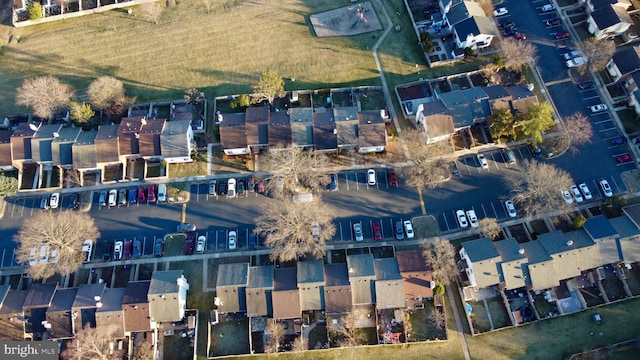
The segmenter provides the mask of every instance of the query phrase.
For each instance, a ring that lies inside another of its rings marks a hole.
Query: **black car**
[[[111,242],[107,244],[106,243],[105,248],[103,254],[103,259],[106,261],[110,261],[112,260],[112,256],[114,249],[114,244],[115,243]]]
[[[252,232],[249,233],[248,244],[248,248],[251,249],[255,249],[256,247],[256,241],[255,234]]]
[[[156,238],[155,242],[154,243],[154,256],[160,257],[164,255],[164,239],[162,238]]]
[[[246,185],[245,185],[246,183],[244,179],[238,179],[236,187],[236,192],[238,196],[241,195],[243,195],[245,193]]]
[[[562,20],[558,18],[553,18],[555,19],[550,19],[545,21],[546,26],[557,26],[562,24]]]
[[[75,197],[74,195],[73,200],[70,205],[74,210],[78,210],[80,206],[80,194],[75,194]]]
[[[514,22],[510,21],[509,22],[501,23],[500,25],[500,29],[503,30],[514,28],[516,27],[516,24]]]
[[[337,175],[335,174],[330,174],[329,177],[330,177],[328,186],[328,190],[332,191],[336,191],[337,189]]]
[[[541,151],[539,147],[535,147],[531,145],[530,144],[529,148],[531,152],[534,157],[540,157],[541,155]]]
[[[510,37],[515,36],[519,33],[519,29],[517,28],[508,28],[510,29],[506,29],[503,31],[503,35],[506,37]]]
[[[247,190],[250,192],[254,192],[255,190],[255,183],[253,175],[250,175],[250,176],[247,182]]]
[[[586,82],[582,82],[577,85],[578,89],[583,90],[591,89],[595,86],[594,85],[593,81],[584,81]]]
[[[217,182],[217,191],[218,195],[226,195],[227,188],[227,184],[226,180],[221,180]]]

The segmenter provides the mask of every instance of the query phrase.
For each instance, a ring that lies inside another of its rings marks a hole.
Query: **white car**
[[[588,60],[586,57],[579,56],[581,57],[576,57],[567,61],[565,63],[568,68],[572,68],[582,66],[587,64]]]
[[[40,253],[39,262],[40,264],[44,264],[48,263],[49,255],[49,246],[43,245],[42,245],[40,249]]]
[[[60,195],[57,191],[56,193],[52,193],[50,197],[50,208],[53,209],[57,208],[59,204]]]
[[[363,241],[363,237],[362,228],[360,223],[355,223],[353,224],[354,236],[356,241],[359,242]]]
[[[50,262],[54,264],[58,263],[58,255],[59,251],[58,249],[54,249],[52,250],[51,251],[50,258]]]
[[[233,178],[229,178],[227,186],[228,184],[227,192],[226,196],[232,198],[236,196],[236,180]]]
[[[123,241],[116,241],[114,246],[113,255],[113,260],[120,260],[122,259],[123,251]]]
[[[563,54],[563,58],[566,60],[568,60],[572,59],[576,57],[582,56],[583,54],[582,52],[578,50],[574,50]]]
[[[503,7],[499,8],[494,10],[494,16],[502,16],[506,15],[509,12],[507,8]]]
[[[108,203],[109,207],[115,206],[117,205],[117,201],[118,191],[115,189],[113,189],[109,191]]]
[[[542,6],[541,9],[542,12],[549,12],[555,10],[555,6],[552,4],[546,4]]]
[[[37,248],[32,248],[30,251],[29,261],[29,265],[32,266],[36,265],[38,261],[37,252]]]
[[[482,154],[477,154],[477,158],[480,164],[483,169],[489,169],[488,164],[484,155]]]
[[[89,262],[91,259],[93,243],[93,241],[89,239],[85,239],[82,246],[82,252],[85,253],[84,262]]]
[[[198,237],[196,247],[196,252],[199,253],[204,253],[205,248],[206,238],[204,235],[202,235]]]
[[[374,169],[369,169],[367,172],[367,182],[369,186],[375,186],[376,184],[376,173]]]
[[[563,189],[562,191],[561,189],[562,196],[564,200],[567,204],[571,204],[573,203],[573,199],[570,192],[565,189]]]
[[[457,220],[461,228],[467,228],[468,226],[468,224],[466,216],[464,211],[462,210],[457,210],[456,213]]]
[[[507,210],[509,217],[514,218],[516,217],[516,210],[512,200],[508,200],[506,201],[505,202],[505,206]]]
[[[592,195],[590,191],[590,190],[586,184],[587,183],[581,183],[579,186],[580,189],[583,195],[585,200],[590,200],[592,199]]]
[[[411,221],[410,220],[406,220],[405,222],[404,220],[404,226],[407,237],[408,238],[410,239],[414,237],[414,232]]]
[[[594,105],[590,107],[591,112],[593,113],[597,113],[602,112],[607,110],[608,108],[606,104],[597,104],[599,105]]]
[[[467,217],[472,228],[476,228],[479,226],[478,219],[474,210],[472,209],[467,211],[466,212],[466,217]]]
[[[583,198],[582,195],[578,189],[579,188],[575,185],[571,185],[570,189],[575,199],[576,203],[581,203],[583,202]]]
[[[612,190],[607,180],[604,179],[599,181],[600,186],[606,198],[607,197],[612,197],[613,195]]]
[[[237,235],[236,231],[229,231],[228,235],[229,245],[229,249],[234,250],[232,249],[236,249],[236,241]]]

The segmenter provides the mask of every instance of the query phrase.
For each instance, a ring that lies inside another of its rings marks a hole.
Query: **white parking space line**
[[[599,130],[599,132],[614,131],[617,129],[614,127],[611,128],[603,129],[604,130]]]
[[[443,217],[445,224],[447,227],[447,231],[451,229],[451,228],[448,223],[445,213],[441,214],[443,215]]]
[[[611,176],[611,181],[616,188],[617,189],[616,193],[618,193],[622,191],[623,191],[620,187],[617,182],[613,176]]]
[[[586,101],[594,99],[599,99],[600,97],[596,95],[592,96],[590,96],[582,98],[583,101]]]
[[[340,240],[343,241],[344,241],[344,239],[342,227],[342,223],[340,221],[339,225],[340,233]]]
[[[498,215],[495,207],[493,201],[491,202],[490,203],[494,214],[494,218],[497,219],[498,219]]]
[[[490,153],[490,155],[495,165],[497,170],[499,170],[499,167],[498,162],[495,158],[495,153]]]
[[[594,122],[594,124],[600,124],[609,122],[613,121],[610,119],[606,119],[608,120],[603,120]]]

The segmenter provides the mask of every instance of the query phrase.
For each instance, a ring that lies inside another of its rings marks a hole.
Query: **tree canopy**
[[[70,104],[70,117],[73,122],[76,126],[85,127],[89,121],[95,114],[95,113],[92,109],[90,104],[76,102],[72,101]]]
[[[536,145],[542,142],[542,135],[548,130],[556,124],[553,118],[553,110],[548,103],[541,103],[531,106],[526,113],[515,118],[509,109],[499,109],[493,111],[490,129],[494,138],[509,138],[513,140],[521,140],[530,139],[531,144]]]
[[[422,245],[425,261],[429,264],[432,270],[432,274],[434,281],[445,285],[454,282],[458,274],[458,268],[455,262],[456,251],[452,244],[446,239],[435,238],[433,242],[428,242]]]
[[[61,274],[65,275],[75,271],[83,263],[82,243],[87,239],[94,241],[99,237],[99,233],[92,217],[85,213],[74,211],[44,211],[26,220],[23,224],[17,235],[14,236],[14,240],[18,245],[16,252],[17,262],[29,265],[32,258],[32,249],[35,249],[35,253],[38,258],[36,263],[27,267],[26,271],[28,275],[35,279],[49,278],[55,274]],[[45,262],[40,260],[40,249],[46,249],[49,259]],[[53,256],[54,251],[57,251],[57,257]]]
[[[277,71],[273,69],[269,69],[264,71],[263,71],[257,83],[254,87],[254,92],[252,96],[252,103],[259,103],[267,99],[270,104],[277,97],[284,96],[284,81]]]
[[[314,190],[324,185],[328,184],[328,175],[321,170],[327,166],[327,160],[324,155],[313,150],[306,150],[294,144],[284,150],[278,151],[270,151],[261,156],[261,165],[263,169],[277,175],[282,178],[285,189],[296,192],[307,189]],[[272,180],[271,185],[276,183]]]
[[[16,90],[16,104],[31,107],[36,116],[47,119],[52,119],[55,114],[55,112],[69,104],[74,94],[70,86],[61,82],[55,77],[51,75],[47,75],[33,78],[25,79],[21,87]]]
[[[73,341],[67,342],[67,348],[61,353],[61,358],[65,359],[84,360],[113,360],[122,359],[123,354],[116,345],[112,347],[110,343],[121,336],[117,333],[117,326],[113,325],[97,328],[93,328],[87,325],[77,332]]]
[[[110,76],[102,76],[93,81],[88,87],[87,94],[92,105],[96,108],[106,112],[109,115],[121,113],[126,105],[135,101],[135,99],[127,98],[125,95],[125,90],[122,81]]]
[[[596,72],[604,70],[614,54],[616,50],[616,45],[614,41],[590,37],[584,41],[584,53],[588,60],[588,69],[594,72]],[[583,72],[586,72],[586,66]]]
[[[18,189],[18,180],[13,177],[7,176],[3,173],[4,174],[0,174],[0,198],[11,196],[17,193]]]
[[[415,130],[404,133],[404,142],[413,165],[406,168],[407,184],[413,187],[420,188],[425,187],[434,188],[440,185],[442,181],[448,178],[451,173],[451,168],[450,161],[445,157],[453,153],[453,148],[450,142],[446,141],[442,141],[432,144],[427,144],[424,134],[421,131]]]
[[[586,116],[579,112],[577,112],[564,119],[565,133],[570,143],[570,148],[574,154],[579,152],[579,146],[588,144],[592,142],[593,128],[591,123]]]
[[[508,38],[502,42],[501,47],[502,56],[504,59],[504,67],[510,70],[515,70],[517,71],[522,70],[523,66],[534,63],[537,59],[536,51],[536,47],[529,42]]]

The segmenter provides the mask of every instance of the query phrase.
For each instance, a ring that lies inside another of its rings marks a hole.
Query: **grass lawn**
[[[507,315],[506,311],[502,302],[502,297],[494,297],[496,298],[487,299],[487,303],[491,317],[493,322],[494,328],[498,329],[504,327],[511,326],[511,322]]]
[[[183,234],[172,234],[170,235],[166,235],[164,239],[165,242],[164,253],[165,256],[175,256],[184,255],[184,245],[187,237]]]
[[[638,268],[638,264],[633,264],[633,265],[631,270],[624,268],[624,272],[626,276],[626,281],[632,294],[635,296],[640,295],[640,269]]]
[[[540,293],[540,294],[534,296],[534,304],[539,316],[544,319],[546,317],[551,313],[553,313],[557,312],[557,310],[555,306],[546,301],[544,297],[544,293]]]
[[[474,327],[474,331],[476,331],[480,333],[488,331],[492,329],[484,302],[480,301],[467,301],[472,308],[471,320]]]
[[[186,360],[193,358],[193,348],[190,347],[191,338],[187,337],[183,338],[179,336],[176,331],[176,334],[172,336],[165,336],[163,346],[163,357],[167,359]]]
[[[438,328],[435,325],[430,319],[430,314],[434,311],[436,311],[432,301],[424,301],[425,307],[426,308],[414,310],[410,315],[409,319],[411,330],[409,333],[409,341],[418,342],[446,337],[446,335],[442,336],[442,331]]]
[[[216,356],[243,354],[249,353],[248,331],[249,327],[248,319],[245,318],[244,320],[224,322],[220,322],[220,323],[211,327],[211,352]]]
[[[640,299],[633,299],[626,301],[565,316],[550,319],[516,328],[510,328],[488,334],[473,337],[467,336],[467,340],[473,359],[491,359],[496,360],[519,359],[566,359],[570,354],[607,345],[634,338],[640,330],[640,312],[636,311],[640,303]],[[599,325],[593,322],[592,317],[595,312],[600,314],[603,320]]]

